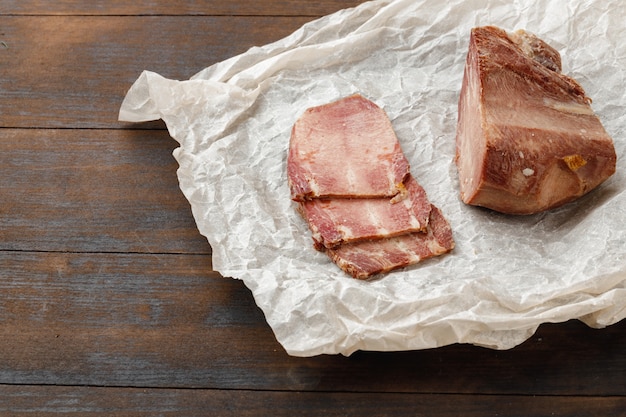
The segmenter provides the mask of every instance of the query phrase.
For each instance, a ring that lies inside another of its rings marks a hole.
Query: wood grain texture
[[[117,121],[120,106],[127,91],[143,70],[150,70],[172,79],[186,79],[208,66],[244,52],[250,48],[275,41],[291,33],[312,18],[294,17],[269,17],[247,16],[238,17],[192,16],[11,16],[2,18],[1,38],[8,46],[0,48],[3,75],[0,79],[0,127],[33,128],[100,128],[141,127]],[[163,123],[154,123],[143,127],[163,128]]]
[[[304,0],[261,1],[251,0],[222,1],[218,0],[196,1],[186,1],[182,0],[170,1],[139,0],[135,1],[125,0],[108,0],[105,5],[100,2],[86,2],[82,0],[64,0],[49,2],[34,0],[3,0],[0,10],[0,14],[23,15],[166,15],[198,15],[205,16],[209,15],[242,16],[250,15],[257,16],[307,16],[314,17],[329,14],[343,8],[353,7],[360,4],[363,0],[320,0],[316,1]]]
[[[360,416],[364,415],[475,416],[618,416],[626,407],[626,321],[597,331],[576,321],[542,325],[526,343],[505,352],[464,345],[412,352],[357,352],[351,356],[289,357],[279,344],[243,282],[224,277],[212,270],[211,247],[196,229],[189,205],[178,187],[173,151],[177,145],[160,121],[133,125],[116,121],[125,92],[145,68],[173,79],[186,79],[207,66],[286,36],[312,19],[361,2],[352,0],[292,1],[191,1],[113,0],[108,2],[7,0],[0,3],[0,197],[0,415],[170,416],[181,415],[242,416]]]
[[[278,343],[242,282],[222,277],[211,271],[210,255],[148,254],[98,254],[11,252],[0,252],[0,293],[4,294],[0,302],[0,384],[42,384],[289,391],[420,393],[592,396],[619,396],[626,392],[626,322],[601,330],[593,330],[578,322],[542,326],[535,336],[521,346],[508,351],[497,351],[466,345],[456,345],[414,352],[358,352],[349,357],[324,355],[311,358],[289,358]]]
[[[474,396],[429,394],[411,395],[396,393],[373,395],[369,393],[328,393],[212,390],[179,390],[173,389],[159,390],[83,387],[0,386],[0,413],[8,413],[12,416],[31,416],[34,409],[45,415],[66,416],[75,415],[141,417],[194,416],[231,417],[274,416],[278,417],[309,416],[343,417],[348,416],[434,416],[441,417],[476,416],[505,416],[509,417],[552,416],[559,417],[620,416],[626,407],[624,398],[603,397],[572,398],[568,397],[492,396],[478,395]]]
[[[171,153],[178,144],[163,130],[0,129],[0,188],[3,194],[0,209],[0,249],[15,250],[96,252],[129,252],[210,253],[210,248],[205,238],[199,235],[188,203],[179,188],[176,175],[177,163]]]

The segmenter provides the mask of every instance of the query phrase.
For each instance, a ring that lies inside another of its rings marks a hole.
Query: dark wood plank
[[[287,16],[318,16],[328,14],[343,8],[352,7],[360,4],[364,0],[320,0],[316,1],[304,0],[262,1],[247,0],[225,1],[214,0],[196,1],[186,1],[182,0],[170,1],[136,0],[138,1],[120,0],[107,1],[105,6],[98,2],[86,2],[82,0],[65,0],[50,2],[44,2],[33,0],[3,0],[0,14],[23,15],[117,15],[226,15],[230,16],[247,15],[266,16],[270,15]]]
[[[71,415],[124,417],[155,416],[193,416],[202,415],[218,417],[274,416],[278,417],[311,416],[421,416],[456,417],[461,416],[496,416],[519,417],[551,416],[562,417],[621,416],[626,408],[626,399],[613,397],[576,397],[485,396],[441,395],[429,394],[421,395],[354,393],[306,393],[210,390],[159,390],[82,387],[0,386],[0,413],[15,416],[33,415],[35,410],[41,415],[67,416]]]
[[[535,336],[519,347],[508,351],[497,351],[466,345],[449,346],[438,349],[408,352],[358,352],[350,357],[324,355],[311,358],[289,357],[277,342],[243,282],[221,277],[211,272],[210,255],[143,254],[97,254],[14,252],[0,252],[0,384],[40,384],[180,388],[199,388],[276,391],[356,392],[593,396],[626,396],[626,321],[602,330],[593,330],[576,321],[542,326]]]
[[[506,352],[461,345],[411,352],[358,352],[348,358],[340,356],[297,358],[286,355],[242,282],[222,277],[212,270],[209,244],[196,230],[188,204],[178,188],[175,172],[177,165],[171,154],[176,145],[159,121],[137,125],[116,122],[121,99],[143,69],[153,70],[169,78],[185,79],[207,66],[287,35],[314,18],[361,2],[352,0],[298,0],[255,2],[113,0],[109,2],[8,0],[0,5],[0,179],[0,413],[4,415],[112,415],[116,416],[215,415],[314,415],[563,416],[622,415],[626,405],[626,321],[597,331],[576,321],[543,325],[529,341]]]
[[[0,127],[34,128],[115,128],[137,126],[119,123],[117,119],[120,105],[127,91],[143,70],[151,70],[171,79],[187,79],[207,66],[244,52],[249,48],[272,42],[286,36],[312,18],[306,17],[268,17],[246,16],[241,17],[167,16],[10,16],[2,18],[0,37],[6,46],[0,46],[0,61],[3,65],[0,80]],[[162,124],[149,126],[163,128]]]
[[[198,233],[189,204],[178,187],[176,172],[178,165],[172,155],[173,149],[179,145],[163,130],[104,130],[0,129],[0,188],[2,192],[0,208],[0,250],[76,251],[81,252],[139,252],[210,253],[210,248],[205,238]]]

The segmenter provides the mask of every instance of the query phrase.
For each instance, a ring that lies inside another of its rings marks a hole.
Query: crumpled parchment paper
[[[542,322],[562,322],[576,317],[594,328],[610,325],[626,317],[626,183],[624,178],[626,53],[626,10],[619,1],[559,1],[386,0],[370,2],[312,21],[287,37],[206,68],[186,81],[171,80],[145,70],[129,91],[120,109],[120,121],[164,120],[171,135],[181,146],[174,151],[181,190],[189,201],[200,232],[208,238],[213,250],[213,267],[224,276],[244,280],[279,341],[290,355],[349,354],[357,350],[393,351],[431,348],[454,343],[468,343],[503,350],[524,342]],[[453,162],[458,99],[471,27],[493,24],[507,30],[526,29],[547,41],[563,55],[563,72],[579,80],[593,101],[593,107],[615,142],[618,158],[617,173],[592,193],[560,209],[525,217],[508,216],[465,205],[459,201],[456,167]],[[415,176],[452,224],[457,247],[450,254],[365,282],[352,279],[313,248],[309,230],[291,202],[286,175],[286,158],[291,127],[304,110],[355,93],[360,93],[380,105],[389,115]]]

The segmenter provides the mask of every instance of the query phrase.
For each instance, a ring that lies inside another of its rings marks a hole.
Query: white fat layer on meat
[[[412,207],[413,203],[411,198],[405,198],[402,202],[406,208],[408,212],[412,213],[411,214],[410,219],[411,217],[411,227],[417,229],[421,229],[423,226],[419,221],[416,216],[413,215],[413,212]]]
[[[388,173],[388,180],[391,189],[396,189],[397,187],[395,181],[395,177],[393,167],[390,167],[392,168],[386,170]]]
[[[442,253],[446,251],[446,249],[439,244],[435,239],[434,239],[427,241],[427,245],[431,253],[436,254]]]
[[[354,236],[354,233],[351,228],[348,227],[342,224],[339,224],[335,227],[337,227],[337,229],[341,234],[344,238],[350,238]]]
[[[589,115],[593,115],[595,114],[589,105],[576,102],[572,101],[568,102],[557,101],[549,98],[544,98],[543,103],[548,107],[558,111],[572,114]]]
[[[319,186],[317,182],[314,178],[310,178],[308,181],[311,189],[312,195],[319,195]]]
[[[396,239],[394,243],[398,250],[408,255],[408,260],[407,264],[418,263],[421,259],[412,249],[408,247],[404,244],[402,239]]]
[[[346,168],[347,168],[346,174],[346,178],[349,183],[349,189],[355,189],[355,187],[359,187],[357,185],[359,182],[358,176],[355,173],[352,165],[348,164]]]
[[[376,226],[376,229],[379,235],[386,235],[389,233],[388,229],[384,228],[381,223],[381,219],[376,210],[372,210],[373,205],[369,204],[364,204],[367,211],[368,223]]]

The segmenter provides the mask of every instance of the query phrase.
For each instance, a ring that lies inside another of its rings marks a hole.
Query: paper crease
[[[146,69],[129,90],[120,109],[119,120],[138,122],[162,119],[179,146],[175,151],[180,187],[191,206],[199,230],[212,245],[214,269],[225,276],[243,280],[281,344],[290,355],[349,354],[357,350],[389,351],[433,348],[454,343],[469,343],[496,349],[509,349],[529,338],[541,323],[578,319],[593,327],[606,327],[626,317],[626,181],[623,162],[626,121],[624,102],[626,12],[618,1],[564,3],[554,0],[452,0],[444,4],[436,0],[373,1],[312,21],[285,38],[202,69],[188,80],[170,80]],[[576,202],[550,212],[524,217],[512,217],[464,205],[459,201],[456,169],[453,164],[457,105],[470,28],[490,23],[508,30],[529,29],[561,52],[565,73],[577,78],[593,100],[593,107],[614,139],[618,158],[617,173],[599,188]],[[306,108],[328,102],[358,92],[380,105],[390,117],[413,174],[450,221],[457,245],[451,254],[365,282],[351,279],[312,247],[310,233],[289,198],[285,168],[291,126]]]

